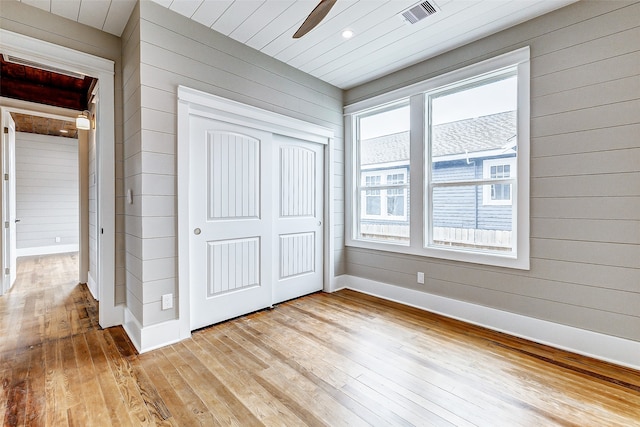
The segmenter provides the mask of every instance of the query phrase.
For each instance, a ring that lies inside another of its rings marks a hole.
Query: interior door
[[[318,144],[278,135],[274,135],[276,153],[274,163],[278,164],[276,175],[278,186],[276,191],[278,203],[276,207],[275,238],[273,254],[277,259],[274,263],[276,267],[274,283],[273,302],[277,303],[321,290],[323,286],[323,234],[324,146]]]
[[[5,291],[11,288],[16,278],[17,259],[16,252],[16,193],[15,170],[15,123],[7,110],[2,110],[4,126],[3,135],[3,195],[4,245],[3,250],[4,254],[5,282]]]
[[[271,133],[201,117],[190,116],[190,207],[190,321],[192,330],[267,307],[272,304],[272,265],[271,258],[272,241],[273,203],[270,194],[272,186]]]

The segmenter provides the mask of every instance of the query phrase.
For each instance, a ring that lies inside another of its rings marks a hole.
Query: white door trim
[[[314,142],[324,145],[325,154],[324,229],[324,291],[332,291],[335,286],[334,271],[333,194],[333,160],[332,151],[334,132],[328,128],[206,93],[179,85],[178,90],[177,180],[178,202],[178,270],[179,317],[176,321],[177,327],[166,328],[165,331],[177,332],[179,336],[165,336],[163,340],[167,343],[190,337],[189,252],[189,239],[190,235],[189,222],[189,119],[191,115],[201,116]],[[163,344],[155,343],[155,347]],[[138,350],[145,351],[150,349],[143,349]]]
[[[99,142],[97,150],[98,172],[98,198],[100,202],[98,207],[99,227],[104,230],[99,241],[99,280],[100,297],[99,322],[102,327],[118,325],[123,323],[123,307],[115,305],[115,111],[114,62],[109,60],[2,29],[0,29],[0,48],[2,52],[42,64],[91,76],[99,80],[99,97],[101,104],[101,111],[96,124],[97,138]]]

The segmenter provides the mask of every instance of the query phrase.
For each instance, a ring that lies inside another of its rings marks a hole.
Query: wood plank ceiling
[[[0,96],[81,111],[87,110],[91,91],[97,79],[87,76],[75,76],[66,75],[53,71],[13,62],[4,55],[0,55]]]
[[[68,121],[19,113],[15,112],[11,112],[11,115],[16,125],[16,131],[21,132],[63,137],[76,139],[78,136],[78,131],[73,121]]]
[[[419,0],[339,0],[321,24],[301,39],[295,40],[291,37],[319,0],[152,0],[161,5],[290,65],[343,89],[347,89],[377,78],[572,3],[577,0],[428,0],[437,9],[436,13],[413,25],[406,22],[400,15],[406,9],[419,3]],[[47,11],[120,36],[135,4],[134,0],[21,0],[26,3]],[[341,32],[346,29],[353,30],[354,36],[350,39],[342,39]]]
[[[15,99],[79,111],[88,109],[91,92],[97,79],[87,76],[81,78],[12,62],[0,53],[0,96]],[[72,138],[77,138],[77,130],[73,121],[67,121],[13,112],[12,116],[16,124],[16,131]]]

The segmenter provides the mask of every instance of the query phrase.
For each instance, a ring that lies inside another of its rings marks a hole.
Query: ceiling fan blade
[[[321,0],[320,2],[314,9],[293,36],[294,39],[300,38],[306,34],[318,25],[324,18],[329,12],[336,2],[338,0]]]

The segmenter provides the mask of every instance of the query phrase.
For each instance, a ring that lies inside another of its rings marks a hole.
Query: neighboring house
[[[486,178],[502,179],[515,176],[516,170],[516,111],[511,111],[436,125],[431,142],[433,146],[432,181],[467,181]],[[494,237],[488,237],[487,246],[497,249],[510,240],[512,191],[509,184],[494,184],[489,186],[471,186],[449,187],[442,191],[434,193],[434,240],[450,241],[461,230],[473,230],[477,239],[477,230],[491,231]],[[407,240],[409,235],[409,201],[407,188],[382,188],[363,191],[361,205],[361,235],[379,239]],[[409,131],[362,141],[361,164],[361,186],[389,186],[409,183]],[[466,238],[458,237],[459,243],[463,243]]]

